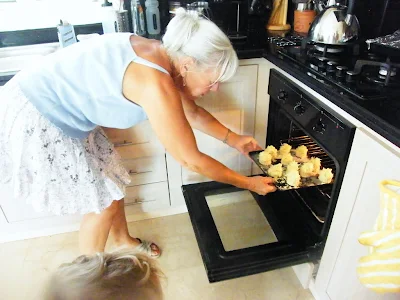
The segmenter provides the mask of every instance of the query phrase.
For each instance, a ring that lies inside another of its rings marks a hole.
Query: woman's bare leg
[[[113,201],[111,205],[99,214],[94,213],[86,214],[83,218],[80,228],[79,237],[79,242],[80,252],[83,254],[89,255],[93,254],[97,252],[103,252],[105,247],[114,218],[118,212],[119,206],[118,201]]]
[[[124,199],[118,200],[118,208],[113,220],[110,232],[114,240],[115,245],[118,247],[122,246],[133,247],[137,247],[140,243],[136,238],[132,238],[129,233],[125,212],[124,205]],[[152,255],[158,256],[160,250],[159,250],[157,246],[153,245],[151,247],[152,251]]]

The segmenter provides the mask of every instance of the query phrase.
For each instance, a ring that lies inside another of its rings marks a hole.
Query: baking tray
[[[285,178],[281,177],[275,180],[275,185],[278,190],[292,190],[306,188],[316,186],[331,185],[334,181],[334,177],[332,182],[327,184],[322,182],[316,177],[301,178],[300,187],[294,187],[287,184]],[[265,175],[269,176],[267,171],[269,167],[262,165],[259,161],[259,154],[265,150],[258,150],[256,151],[249,152],[249,156],[257,165],[261,169]],[[300,164],[303,162],[306,162],[306,160],[297,159],[296,161]],[[271,165],[280,164],[280,159],[278,159]],[[285,171],[286,166],[283,166],[283,170]],[[291,152],[293,156],[293,151],[291,151]]]

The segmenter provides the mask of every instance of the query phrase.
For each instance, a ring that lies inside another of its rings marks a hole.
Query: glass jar
[[[175,15],[175,11],[179,8],[182,7],[183,3],[182,3],[179,1],[170,1],[168,2],[169,8],[169,15],[171,20]]]
[[[308,33],[311,24],[315,18],[316,16],[316,12],[313,7],[313,5],[310,1],[305,3],[297,3],[296,8],[294,12],[294,31],[298,33],[304,33],[304,34]]]

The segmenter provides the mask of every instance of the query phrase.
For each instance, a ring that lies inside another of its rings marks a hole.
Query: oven
[[[273,68],[270,73],[269,88],[270,98],[266,144],[279,148],[280,144],[287,143],[293,146],[304,145],[308,148],[309,155],[321,158],[322,166],[331,168],[335,174],[333,184],[310,187],[295,190],[279,191],[262,196],[229,185],[213,182],[183,185],[182,189],[190,217],[209,281],[215,282],[308,262],[317,262],[322,254],[340,190],[353,138],[355,127]]]

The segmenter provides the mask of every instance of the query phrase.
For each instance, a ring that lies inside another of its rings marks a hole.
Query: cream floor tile
[[[0,299],[21,299],[19,295],[21,287],[24,283],[20,281],[20,276],[23,272],[24,262],[23,258],[18,257],[6,256],[1,256],[0,265],[2,269],[0,276]]]
[[[209,283],[205,274],[203,266],[195,267],[173,271],[167,271],[166,274],[168,281],[165,287],[166,300],[178,299],[225,300],[236,300],[255,299],[264,300],[271,299],[276,300],[286,299],[295,300],[309,300],[313,299],[310,293],[301,289],[291,269],[286,269],[283,271],[273,271],[264,273],[211,284]]]
[[[0,244],[0,265],[2,270],[0,273],[0,299],[19,299],[19,292],[21,284],[20,276],[23,272],[24,262],[26,256],[29,250],[29,245],[31,244],[31,240],[27,240],[25,241],[20,241],[9,243]]]
[[[297,296],[296,300],[314,300],[314,298],[310,292],[308,290],[300,289]]]
[[[196,241],[180,241],[176,243],[167,244],[167,242],[160,244],[163,245],[162,251],[163,251],[162,255],[159,259],[161,267],[165,270],[171,270],[169,271],[178,270],[184,268],[188,268],[200,265],[202,265],[202,261],[201,257]]]
[[[172,216],[129,223],[129,229],[132,235],[156,242],[161,248],[163,252],[159,260],[159,264],[168,279],[164,285],[166,300],[283,300],[312,300],[313,298],[309,291],[302,289],[293,271],[288,268],[211,284],[208,281],[201,257],[189,218],[187,214]],[[41,300],[49,276],[53,270],[63,263],[70,262],[79,255],[78,244],[78,232],[69,233],[11,243],[0,244],[0,264],[2,268],[0,275],[0,299],[13,300]]]
[[[246,299],[273,300],[277,299],[282,300],[292,300],[297,299],[299,293],[302,288],[301,288],[293,271],[289,268],[282,269],[268,272],[255,276],[260,278],[259,279],[262,284],[263,288],[253,288],[255,289],[248,288],[246,294]]]

